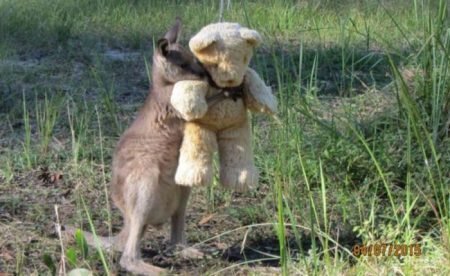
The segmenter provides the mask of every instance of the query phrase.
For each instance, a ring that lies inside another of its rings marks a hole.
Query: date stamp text
[[[407,244],[385,243],[376,243],[374,244],[366,245],[362,244],[358,244],[353,246],[352,251],[353,255],[357,257],[362,256],[373,256],[377,257],[382,256],[393,256],[397,257],[404,256],[422,256],[422,250],[421,245],[417,244]]]

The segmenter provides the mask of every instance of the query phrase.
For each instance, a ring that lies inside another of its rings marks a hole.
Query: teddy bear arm
[[[206,95],[208,91],[209,87],[208,83],[204,81],[188,80],[178,81],[173,87],[171,99],[171,103],[175,110],[179,112],[182,118],[187,121],[191,121],[202,117],[206,114],[208,107],[206,100]]]
[[[272,89],[264,83],[264,82],[256,72],[252,69],[248,67],[245,77],[244,90],[245,88],[245,102],[246,106],[250,111],[269,114],[273,114],[277,112],[277,101],[276,97],[272,93]]]

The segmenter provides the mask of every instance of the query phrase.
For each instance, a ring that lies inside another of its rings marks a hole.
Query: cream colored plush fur
[[[211,183],[213,174],[212,163],[213,154],[218,148],[220,161],[220,180],[221,184],[237,191],[243,191],[256,185],[258,180],[258,173],[253,161],[250,127],[247,110],[269,114],[275,113],[277,108],[277,102],[270,89],[262,80],[255,71],[248,67],[253,51],[261,42],[261,38],[258,32],[241,26],[236,23],[216,23],[204,27],[189,42],[190,49],[210,74],[215,83],[222,88],[239,86],[244,80],[244,97],[235,101],[231,99],[226,99],[214,105],[208,109],[206,98],[220,92],[203,81],[180,81],[175,84],[170,102],[187,122],[185,128],[175,180],[177,184],[189,186],[202,185]]]

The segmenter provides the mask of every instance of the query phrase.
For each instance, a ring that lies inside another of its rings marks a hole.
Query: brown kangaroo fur
[[[140,241],[147,226],[160,226],[171,217],[171,243],[184,245],[186,241],[185,236],[185,212],[190,192],[190,187],[176,185],[174,181],[175,172],[178,164],[179,152],[184,124],[170,104],[170,98],[174,83],[181,80],[199,80],[204,78],[204,69],[191,53],[178,43],[181,25],[178,18],[175,24],[157,44],[157,49],[153,56],[152,79],[152,87],[144,105],[135,120],[120,138],[113,158],[112,171],[111,196],[116,206],[121,210],[124,220],[124,227],[118,235],[111,239],[107,237],[99,237],[100,244],[106,248],[112,248],[123,252],[120,261],[120,265],[130,272],[137,274],[156,275],[164,271],[163,269],[146,263],[140,258]],[[89,233],[84,233],[89,244],[96,245],[93,235]],[[74,227],[66,227],[66,231],[73,232]]]

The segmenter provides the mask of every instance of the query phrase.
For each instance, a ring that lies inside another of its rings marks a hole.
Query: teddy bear
[[[247,110],[268,114],[274,114],[277,110],[277,101],[270,88],[264,82],[255,71],[248,67],[251,58],[254,50],[261,42],[261,36],[257,31],[244,27],[237,23],[221,22],[205,26],[194,36],[189,40],[189,47],[196,57],[203,65],[209,75],[209,81],[195,81],[189,80],[176,82],[172,92],[171,104],[186,122],[184,130],[184,135],[180,151],[178,167],[175,176],[175,182],[180,185],[197,186],[211,183],[213,174],[213,154],[218,148],[220,167],[220,183],[224,186],[241,192],[253,187],[258,183],[258,172],[253,161],[250,124]],[[208,105],[209,99],[217,97],[220,93],[238,87],[242,93],[241,97],[226,97],[218,102]]]

